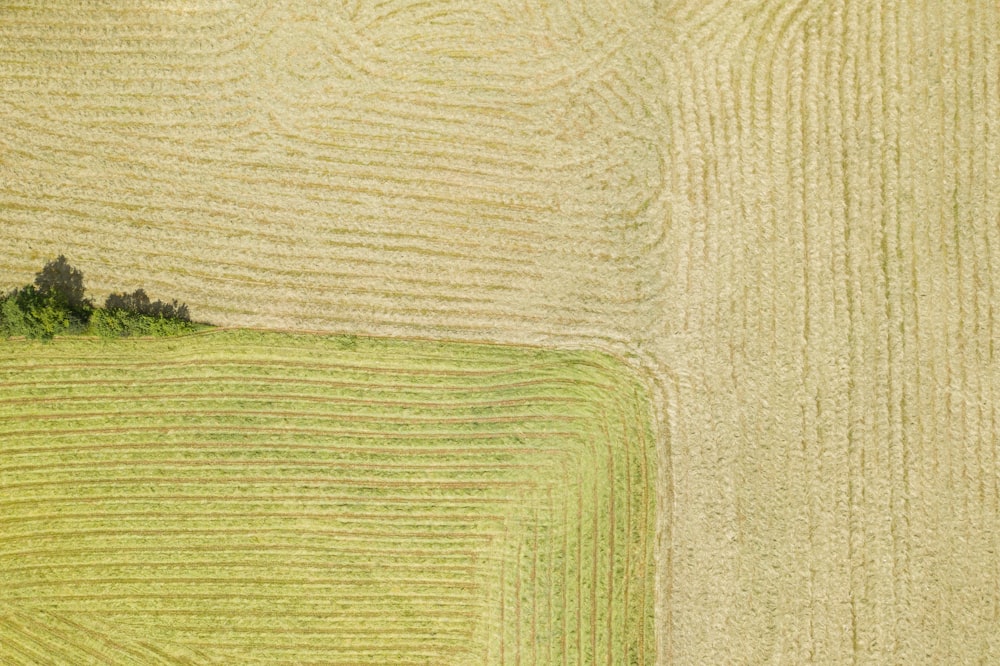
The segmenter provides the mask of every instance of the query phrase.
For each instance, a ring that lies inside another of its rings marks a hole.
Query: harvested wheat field
[[[197,318],[228,326],[512,344],[610,353],[629,368],[648,396],[657,455],[648,468],[656,495],[652,619],[590,609],[599,645],[555,647],[553,662],[616,661],[613,643],[642,664],[1000,664],[1000,367],[994,355],[1000,306],[1000,8],[991,0],[552,0],[533,2],[298,0],[68,3],[24,0],[0,8],[0,289],[23,284],[42,262],[64,252],[98,293],[141,287],[186,301]],[[515,607],[483,596],[480,609],[424,641],[426,651],[453,649],[477,617],[476,661],[550,663],[549,653],[532,652],[527,617],[543,618],[522,601],[520,619],[494,613]],[[149,648],[183,661],[183,615],[150,630]],[[50,610],[60,632],[106,636],[98,615]],[[263,475],[264,471],[192,468],[184,474]],[[456,570],[415,567],[412,576],[444,580]],[[629,642],[649,620],[655,629],[638,653]],[[274,585],[289,591],[308,574],[291,570]],[[417,622],[389,609],[374,622]],[[544,544],[554,527],[529,519]],[[7,423],[5,432],[63,423]],[[27,538],[7,520],[1,539]],[[138,640],[145,616],[126,612]],[[316,646],[305,622],[294,641]],[[87,446],[88,438],[59,439],[62,446]]]
[[[655,648],[653,617],[654,446],[647,398],[626,367],[599,353],[245,332],[138,341],[61,340],[54,344],[8,343],[0,350],[0,573],[0,628],[5,664],[62,663],[604,663],[646,663]]]

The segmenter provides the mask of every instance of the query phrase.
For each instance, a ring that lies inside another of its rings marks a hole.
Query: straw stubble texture
[[[65,251],[97,291],[140,286],[187,300],[194,312],[217,323],[603,348],[631,359],[653,377],[660,419],[658,658],[659,663],[989,663],[1000,661],[1000,509],[994,312],[1000,268],[1000,10],[987,1],[445,2],[134,3],[109,1],[77,4],[29,1],[0,8],[0,233],[4,287],[24,282],[44,259]]]

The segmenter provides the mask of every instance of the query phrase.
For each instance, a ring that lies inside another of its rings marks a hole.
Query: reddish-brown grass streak
[[[171,450],[177,448],[195,448],[232,450],[233,444],[222,442],[171,441],[166,442],[90,444],[55,446],[25,447],[12,448],[5,452],[9,455],[33,455],[49,452],[101,451],[111,449],[121,451],[153,449],[159,451]],[[527,451],[535,453],[567,454],[566,448],[543,447],[526,443],[524,447],[495,447],[481,446],[461,448],[413,448],[404,452],[407,457],[431,456],[435,457],[456,455],[473,456],[516,454],[522,455]],[[334,445],[315,445],[290,442],[272,443],[266,444],[266,448],[296,451],[310,451],[314,452],[382,455],[399,457],[401,453],[397,447],[387,448]],[[532,438],[560,436],[560,433],[533,433],[526,433]],[[502,439],[510,435],[501,434],[489,439]]]
[[[278,369],[297,368],[317,372],[332,371],[351,371],[367,374],[376,374],[454,377],[489,377],[528,373],[542,368],[561,369],[552,363],[532,363],[495,369],[483,369],[470,370],[430,368],[415,369],[395,366],[372,366],[323,362],[282,360],[278,361],[242,359],[238,360],[219,360],[210,357],[206,359],[196,359],[187,361],[123,362],[91,361],[84,363],[52,363],[29,365],[0,365],[0,369],[19,373],[76,370],[94,370],[98,368],[128,369],[151,368],[161,371],[167,368],[182,368],[195,367],[201,369],[223,367],[262,367]]]
[[[93,519],[102,518],[132,518],[137,520],[154,516],[174,520],[209,518],[234,518],[244,519],[251,517],[262,519],[273,518],[302,518],[325,519],[333,521],[355,520],[390,521],[404,522],[415,521],[426,521],[430,524],[444,524],[454,522],[477,523],[486,520],[501,521],[506,517],[502,515],[480,514],[460,515],[436,514],[331,512],[307,512],[269,511],[237,512],[215,511],[184,512],[165,507],[160,511],[139,511],[135,512],[121,511],[94,511],[83,513],[37,514],[23,514],[18,518],[0,517],[0,524],[17,522],[21,520],[42,519],[48,521],[75,520],[81,518]],[[169,495],[161,498],[164,503],[173,500]]]
[[[70,593],[48,594],[51,598],[61,600],[90,601],[99,600],[121,600],[162,599],[170,601],[186,599],[220,600],[220,595],[214,594],[178,591],[156,592],[145,592],[139,597],[133,594],[117,593],[96,593],[88,594]],[[437,599],[462,601],[461,606],[469,606],[466,595],[453,595],[443,592],[430,593],[415,591],[393,590],[389,591],[352,593],[338,591],[337,600],[363,600],[378,596],[389,598],[430,599],[437,603]],[[233,598],[252,599],[293,600],[303,599],[311,601],[315,599],[315,593],[297,595],[289,593],[283,594],[271,594],[248,591],[239,595],[226,595]]]
[[[295,468],[355,469],[401,471],[496,471],[522,469],[537,469],[538,463],[485,462],[478,464],[441,463],[433,464],[370,463],[358,463],[349,460],[307,461],[291,459],[280,459],[224,460],[220,459],[194,460],[132,460],[113,464],[103,461],[73,463],[60,461],[56,463],[33,465],[1,465],[0,470],[11,472],[53,471],[79,469],[118,469],[137,466],[215,468],[220,467],[268,467],[284,471]]]
[[[324,404],[353,404],[370,406],[413,407],[432,409],[478,408],[527,406],[547,406],[557,404],[583,404],[586,400],[570,396],[536,396],[488,401],[408,401],[353,398],[342,396],[319,396],[307,394],[267,393],[227,393],[220,395],[184,393],[155,393],[145,392],[143,397],[117,394],[90,394],[81,396],[71,395],[52,397],[0,398],[0,405],[99,402],[135,404],[135,402],[190,401],[257,400],[271,402],[312,402]]]
[[[352,538],[389,537],[395,538],[458,539],[481,541],[487,541],[492,537],[483,533],[453,532],[435,532],[354,530],[350,531],[306,528],[292,525],[285,528],[272,527],[232,528],[152,529],[130,529],[124,534],[130,537],[141,536],[214,536],[229,534],[252,536],[266,534],[295,534],[324,537],[334,536]],[[82,528],[72,532],[56,530],[37,530],[28,535],[0,535],[0,542],[11,542],[28,539],[39,539],[69,535],[86,536],[123,536],[123,531],[108,529]]]
[[[4,433],[9,436],[45,436],[117,434],[135,432],[152,432],[164,434],[177,431],[206,433],[215,432],[235,432],[283,434],[287,433],[338,436],[354,436],[370,438],[397,438],[403,435],[428,438],[455,439],[459,437],[453,432],[388,433],[381,431],[349,430],[342,429],[332,430],[313,428],[292,427],[274,428],[241,426],[226,424],[207,424],[202,426],[171,425],[167,426],[136,426],[130,427],[58,429],[11,431]],[[536,436],[532,431],[463,432],[460,439],[496,439],[517,435]],[[572,437],[575,433],[563,431],[546,431],[540,434],[551,437]]]
[[[46,633],[52,633],[58,636],[61,641],[65,641],[75,647],[89,654],[100,662],[106,660],[106,655],[93,649],[87,645],[78,643],[77,641],[69,641],[63,632],[52,630],[51,627],[45,627]],[[109,638],[81,627],[79,625],[60,618],[59,620],[76,628],[82,630],[86,633],[97,636],[100,641],[129,655],[129,651],[123,649],[120,645]],[[28,613],[16,612],[13,614],[22,621],[30,625],[38,625],[37,619],[31,617]],[[2,619],[2,614],[0,614],[0,619]]]
[[[210,544],[201,545],[189,544],[167,548],[162,546],[121,546],[107,547],[95,546],[84,548],[68,548],[61,546],[53,546],[60,556],[103,554],[111,555],[125,553],[172,552],[180,553],[197,552],[226,553],[236,551],[249,551],[258,555],[297,553],[329,554],[330,546],[313,546],[306,544],[287,544],[231,543],[226,545]],[[391,551],[412,556],[433,558],[439,556],[446,557],[476,557],[478,552],[463,549],[457,544],[449,544],[445,541],[440,545],[449,547],[448,551],[394,547]],[[50,556],[55,552],[51,549],[36,548],[4,551],[8,554],[23,557]],[[353,548],[338,544],[336,551],[361,555],[384,555],[386,548]],[[374,537],[366,537],[367,541]]]
[[[228,584],[232,582],[232,577],[214,577],[202,576],[180,577],[165,577],[159,576],[153,581],[146,577],[133,577],[109,576],[107,577],[80,577],[76,579],[81,585],[85,583],[90,584],[172,585],[183,584]],[[257,585],[294,585],[300,587],[368,587],[368,582],[355,578],[325,578],[321,579],[284,577],[278,578],[265,578],[249,576],[245,582]],[[441,578],[411,578],[394,576],[392,580],[393,585],[429,586],[440,584]],[[64,584],[61,580],[49,581],[40,580],[36,581],[20,581],[9,584],[8,590],[44,587]],[[445,578],[449,587],[464,589],[475,589],[481,585],[476,582],[468,582],[458,579]]]
[[[289,501],[312,504],[327,504],[344,503],[353,505],[394,503],[405,504],[431,504],[438,506],[473,504],[487,504],[518,502],[517,498],[494,497],[452,496],[435,495],[430,499],[422,493],[414,497],[384,496],[369,498],[361,496],[332,495],[325,493],[319,496],[269,494],[265,500],[256,500],[257,503],[267,503]],[[163,495],[130,494],[126,497],[115,495],[71,497],[59,496],[33,496],[28,499],[0,499],[0,506],[10,507],[27,504],[41,504],[52,506],[61,503],[108,503],[163,501]],[[230,502],[245,505],[251,502],[247,497],[235,497],[231,494],[223,495],[212,494],[192,495],[170,494],[170,500],[175,502],[182,501],[221,503]]]
[[[300,484],[335,485],[354,487],[403,487],[427,484],[450,488],[517,487],[523,488],[535,487],[536,483],[525,481],[490,480],[489,482],[451,481],[437,478],[417,479],[410,479],[394,481],[378,479],[321,477],[297,477],[289,479],[270,477],[227,477],[216,479],[201,479],[200,484],[219,483],[230,485],[241,484],[265,484],[296,485]],[[78,485],[121,485],[115,481],[74,479],[64,480],[42,480],[8,483],[8,489],[18,488]],[[198,484],[200,479],[191,477],[178,477],[142,476],[129,475],[129,485],[146,484]]]
[[[300,619],[329,619],[340,622],[350,622],[352,618],[362,617],[377,618],[385,618],[384,611],[359,608],[351,608],[348,616],[337,615],[335,610],[316,611],[283,609],[279,610],[272,610],[256,608],[253,616],[270,617],[286,617],[291,614]],[[165,615],[188,616],[199,614],[211,617],[246,617],[246,610],[229,610],[218,608],[207,611],[202,610],[159,608],[155,612],[156,616]],[[439,616],[443,618],[461,618],[478,616],[477,612],[458,613],[454,610],[437,608],[431,606],[421,609],[421,616]],[[86,610],[74,610],[74,613],[89,614],[99,614],[103,616],[114,616],[115,612]],[[446,606],[453,606],[464,607],[472,605],[468,603],[454,604],[445,603]],[[120,613],[125,616],[130,613]]]
[[[150,568],[174,569],[179,568],[190,569],[201,566],[217,568],[221,567],[229,571],[247,568],[253,569],[259,567],[259,563],[254,560],[227,562],[223,565],[218,559],[200,561],[187,558],[177,561],[157,561],[144,559],[141,563],[127,560],[116,561],[110,558],[92,562],[62,562],[58,564],[59,570],[105,568],[111,569]],[[427,562],[376,561],[371,558],[370,554],[385,554],[385,549],[375,553],[370,550],[368,555],[346,563],[338,563],[301,561],[287,562],[286,568],[298,570],[337,571],[346,569],[363,568],[410,569],[427,570]],[[475,571],[475,566],[468,563],[474,554],[462,555],[462,563],[436,563],[433,569],[470,574]],[[53,566],[46,564],[17,564],[10,567],[9,571],[51,571]],[[459,559],[455,554],[441,559]],[[343,549],[337,548],[338,557],[344,554]],[[407,550],[408,557],[413,555]]]
[[[43,389],[71,387],[104,386],[124,386],[128,387],[149,386],[157,386],[163,384],[189,384],[202,385],[209,381],[215,384],[229,383],[240,386],[251,384],[298,384],[331,388],[346,388],[372,390],[415,391],[468,393],[489,393],[501,390],[534,387],[577,386],[581,383],[556,377],[486,385],[451,385],[387,383],[372,384],[367,382],[353,382],[304,378],[300,377],[275,377],[255,375],[247,376],[223,376],[207,375],[201,376],[167,377],[145,380],[136,378],[63,380],[56,382],[37,381],[31,382],[5,382],[3,386],[11,388],[39,388]],[[599,385],[590,385],[599,389],[604,388]]]
[[[79,412],[67,414],[46,413],[25,415],[5,416],[4,420],[13,421],[81,420],[103,418],[142,418],[162,416],[206,418],[216,416],[241,416],[249,419],[254,417],[295,418],[305,419],[356,422],[370,422],[374,421],[404,424],[477,423],[511,423],[556,421],[569,423],[581,421],[582,417],[556,414],[536,415],[531,414],[508,416],[497,415],[480,417],[470,416],[437,417],[413,415],[398,417],[378,415],[364,415],[340,413],[269,410],[214,409],[202,411],[190,410],[131,410],[126,413],[112,412]]]

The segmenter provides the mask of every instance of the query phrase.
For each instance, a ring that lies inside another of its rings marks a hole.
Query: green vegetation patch
[[[191,322],[187,305],[176,302],[151,301],[143,288],[131,293],[112,293],[107,297],[103,308],[96,308],[91,300],[86,298],[82,272],[70,265],[64,256],[60,255],[57,259],[50,261],[36,274],[34,284],[23,286],[0,296],[0,337],[19,337],[48,341],[59,335],[89,334],[107,338],[141,336],[164,337],[185,334],[207,329],[210,325]]]
[[[654,663],[653,566],[655,453],[646,393],[629,370],[606,354],[476,345],[216,330],[184,338],[104,340],[66,337],[48,345],[28,340],[0,343],[0,644],[4,663],[135,663],[552,664],[575,663],[644,664]]]

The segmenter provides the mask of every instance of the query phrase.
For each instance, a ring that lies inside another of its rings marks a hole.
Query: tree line
[[[50,261],[36,274],[34,283],[13,289],[0,297],[0,334],[4,337],[23,336],[32,339],[50,340],[56,335],[75,334],[117,338],[133,336],[168,336],[191,332],[204,326],[191,321],[188,307],[174,300],[169,303],[158,300],[152,301],[142,288],[130,293],[112,293],[105,300],[103,307],[97,307],[85,294],[82,271],[71,266],[62,254],[57,259]]]

